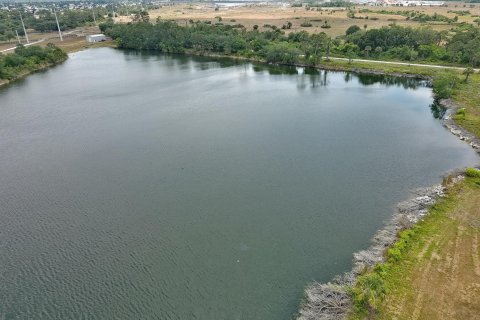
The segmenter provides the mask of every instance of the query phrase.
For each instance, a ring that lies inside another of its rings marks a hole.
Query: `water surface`
[[[353,251],[366,247],[371,236],[391,214],[394,204],[408,196],[409,189],[439,182],[442,174],[450,169],[475,164],[479,160],[471,149],[446,131],[430,112],[431,90],[422,82],[291,68],[268,67],[230,61],[140,54],[105,48],[75,53],[66,63],[0,90],[0,319],[227,319],[270,320],[289,319],[296,312],[305,285],[312,280],[325,281],[349,268]]]

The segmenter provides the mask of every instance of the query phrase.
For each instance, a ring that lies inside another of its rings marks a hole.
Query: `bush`
[[[446,99],[451,97],[454,89],[458,81],[458,77],[453,74],[449,73],[445,73],[433,79],[433,92],[436,99]]]
[[[354,25],[350,26],[346,31],[346,34],[347,36],[357,32],[361,30],[361,28],[360,27],[356,25]]]
[[[358,277],[356,286],[352,290],[352,294],[354,305],[358,312],[369,317],[374,316],[381,301],[383,301],[387,292],[384,281],[380,275],[374,272],[372,272]]]
[[[467,168],[465,172],[466,176],[476,178],[480,178],[480,170],[475,168]]]
[[[265,55],[267,62],[287,64],[292,64],[297,63],[300,52],[296,47],[290,44],[283,42],[279,43],[274,43],[268,46],[266,49]]]
[[[21,74],[27,71],[38,69],[45,65],[58,63],[64,61],[67,57],[66,53],[52,44],[48,44],[45,48],[34,46],[25,47],[19,44],[13,53],[5,55],[0,55],[0,78],[3,79],[12,80],[16,78]]]
[[[465,108],[461,108],[457,110],[455,116],[454,114],[454,119],[456,120],[460,120],[465,118],[466,113],[466,109]]]

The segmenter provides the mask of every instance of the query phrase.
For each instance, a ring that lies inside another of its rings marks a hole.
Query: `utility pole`
[[[27,43],[28,44],[29,44],[29,40],[28,37],[24,23],[21,13],[20,12],[20,17],[21,21],[25,36]]]
[[[61,31],[59,24],[58,18],[56,13],[55,6],[54,8],[54,14],[56,19],[56,23],[57,25],[60,38],[61,41],[63,41],[63,39]]]
[[[95,25],[97,25],[96,20],[94,9],[92,6],[93,21],[94,20]]]
[[[18,34],[18,32],[15,28],[15,31],[18,43],[21,44],[20,38]]]

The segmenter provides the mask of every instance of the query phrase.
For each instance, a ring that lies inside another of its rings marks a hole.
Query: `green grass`
[[[466,170],[466,174],[468,177],[475,178],[480,178],[480,170],[479,170],[475,168],[467,168]]]
[[[454,91],[453,96],[454,101],[457,102],[460,107],[465,108],[465,113],[463,117],[459,117],[456,121],[459,125],[480,139],[480,75],[478,73],[471,76],[467,84],[463,81],[458,84]]]

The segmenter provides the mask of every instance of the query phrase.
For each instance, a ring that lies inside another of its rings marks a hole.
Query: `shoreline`
[[[32,70],[26,70],[22,72],[10,80],[6,79],[0,79],[0,89],[19,80],[21,80],[34,73],[44,71],[50,68],[52,68],[63,63],[68,60],[71,54],[88,49],[102,47],[108,47],[115,48],[113,41],[105,41],[91,44],[85,43],[85,46],[77,47],[71,50],[66,50],[59,47],[61,49],[67,54],[66,58],[61,61],[54,63],[42,64]]]
[[[345,67],[337,65],[333,66],[326,64],[310,65],[299,63],[290,64],[274,63],[270,63],[264,60],[232,55],[224,55],[204,52],[202,53],[191,51],[187,51],[184,53],[179,53],[179,55],[193,56],[208,57],[229,59],[237,61],[245,61],[253,63],[257,63],[265,65],[298,67],[318,69],[320,70],[344,72],[351,72],[359,74],[372,75],[381,75],[414,79],[431,81],[433,77],[417,73],[393,72],[388,72],[380,69],[354,68]],[[334,62],[333,56],[332,59],[321,59],[322,62]],[[134,50],[136,49],[125,49],[112,47],[116,49],[127,50]],[[426,64],[423,68],[430,68]],[[142,50],[135,50],[138,51],[144,51]]]
[[[472,134],[460,126],[456,124],[455,119],[454,121],[453,116],[459,108],[452,99],[443,99],[439,101],[440,105],[444,107],[447,111],[442,121],[445,128],[447,128],[452,134],[456,136],[462,141],[468,144],[480,155],[480,139],[476,137]]]
[[[51,68],[61,64],[68,60],[68,57],[58,62],[54,63],[52,63],[42,64],[38,66],[31,70],[26,70],[21,72],[11,80],[5,79],[0,79],[0,88],[6,87],[7,86],[20,80],[24,79],[28,76],[37,72],[45,71]]]

